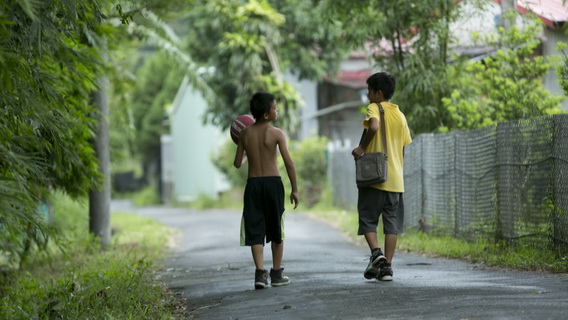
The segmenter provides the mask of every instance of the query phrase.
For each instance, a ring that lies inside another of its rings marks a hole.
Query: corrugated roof
[[[535,13],[540,19],[544,21],[547,26],[551,28],[556,28],[558,25],[568,21],[568,2],[563,4],[563,0],[516,0],[516,9],[523,14],[529,11]],[[493,0],[498,3],[501,3],[501,0]]]

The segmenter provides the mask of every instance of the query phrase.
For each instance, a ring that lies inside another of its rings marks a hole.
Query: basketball
[[[238,144],[238,141],[241,131],[245,128],[253,124],[255,121],[253,116],[249,114],[245,114],[239,116],[231,123],[230,132],[231,137],[235,144]]]

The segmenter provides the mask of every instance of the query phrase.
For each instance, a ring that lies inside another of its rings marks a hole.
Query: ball
[[[230,133],[232,140],[236,143],[234,144],[238,144],[238,141],[241,131],[245,128],[255,123],[254,117],[252,115],[248,114],[238,116],[231,124],[230,129]]]

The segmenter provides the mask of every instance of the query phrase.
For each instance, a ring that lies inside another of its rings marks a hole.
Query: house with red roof
[[[369,52],[376,50],[387,55],[393,51],[388,41],[382,41],[368,50],[363,50],[352,53],[347,61],[342,62],[339,73],[334,77],[328,77],[317,85],[317,106],[311,108],[309,112],[304,112],[301,117],[303,126],[306,127],[305,121],[311,121],[310,128],[304,131],[309,132],[327,137],[336,144],[352,147],[357,143],[361,133],[361,122],[362,116],[359,109],[366,103],[366,78],[373,73],[373,62]],[[486,6],[481,9],[474,6],[467,2],[461,2],[462,17],[450,27],[457,40],[452,47],[453,52],[469,56],[474,61],[483,59],[490,55],[496,49],[486,46],[481,46],[474,41],[472,33],[495,33],[500,23],[502,11],[501,6],[501,0],[487,0]],[[523,14],[531,12],[537,15],[544,23],[546,27],[540,37],[542,43],[537,54],[545,56],[558,55],[556,48],[558,42],[568,42],[568,36],[563,32],[562,28],[568,19],[568,3],[563,3],[563,0],[518,0],[515,4],[516,10]],[[543,80],[546,88],[554,94],[563,94],[554,69]],[[564,106],[568,111],[568,101],[564,100]]]

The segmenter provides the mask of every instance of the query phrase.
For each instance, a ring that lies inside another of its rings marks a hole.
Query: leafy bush
[[[146,206],[160,204],[161,200],[156,187],[151,185],[145,187],[140,191],[135,193],[132,197],[133,203],[137,206]]]
[[[231,184],[233,186],[244,186],[246,183],[247,175],[246,162],[245,166],[240,169],[236,169],[233,165],[236,151],[236,145],[231,139],[227,139],[223,147],[219,149],[216,153],[212,155],[212,161],[216,168],[226,175],[227,179]]]
[[[561,96],[553,96],[544,86],[542,82],[543,77],[548,73],[555,60],[534,55],[540,43],[538,35],[542,30],[542,24],[535,20],[534,23],[523,29],[513,26],[509,29],[500,28],[498,34],[482,37],[478,37],[488,44],[498,48],[494,55],[485,59],[481,62],[471,62],[465,66],[465,71],[461,65],[453,66],[449,69],[453,79],[459,89],[454,90],[450,97],[441,99],[450,113],[453,123],[447,127],[440,129],[444,131],[458,129],[473,129],[497,122],[538,117],[539,116],[560,113]]]
[[[91,117],[94,113],[90,95],[96,87],[93,81],[100,70],[97,49],[82,41],[85,34],[94,37],[100,23],[100,9],[93,5],[79,5],[79,1],[27,1],[23,3],[4,1],[1,7],[0,32],[2,40],[0,44],[0,103],[2,110],[0,117],[0,239],[0,251],[6,252],[13,261],[22,259],[37,235],[50,232],[37,215],[37,208],[50,189],[62,190],[74,196],[83,196],[100,183],[101,179],[91,142],[95,120]]]
[[[323,137],[313,137],[302,140],[299,144],[295,144],[293,156],[300,186],[301,200],[308,208],[317,203],[320,199],[322,191],[325,186],[327,178],[327,160],[326,156],[327,142],[327,138]]]

